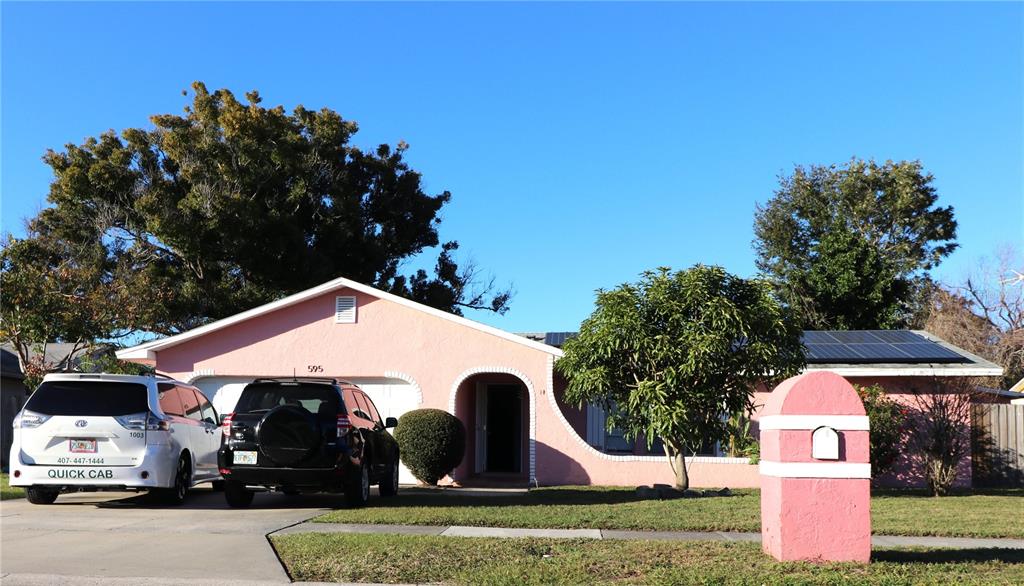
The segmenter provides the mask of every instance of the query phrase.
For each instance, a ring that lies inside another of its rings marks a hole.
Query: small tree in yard
[[[621,428],[628,438],[645,437],[649,446],[660,436],[679,489],[689,488],[685,457],[704,441],[724,441],[731,429],[722,414],[751,411],[754,385],[793,375],[805,364],[799,329],[791,315],[772,296],[770,284],[759,280],[746,280],[732,275],[719,267],[698,265],[672,274],[668,268],[645,272],[637,284],[624,284],[610,291],[598,291],[595,312],[582,323],[579,336],[566,342],[564,357],[555,365],[568,380],[566,400],[573,403],[593,403],[606,409],[608,429]]]
[[[902,448],[900,441],[906,424],[907,409],[896,402],[886,397],[883,389],[880,385],[862,386],[855,387],[863,403],[870,422],[870,460],[874,477],[878,477],[891,469]]]
[[[971,455],[970,432],[972,407],[978,394],[977,387],[979,381],[968,379],[957,379],[941,382],[934,378],[930,383],[913,391],[914,407],[918,412],[910,429],[911,445],[922,458],[927,486],[933,496],[947,495],[955,480],[960,462]]]

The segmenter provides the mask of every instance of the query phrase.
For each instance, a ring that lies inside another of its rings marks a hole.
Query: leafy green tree
[[[55,174],[48,197],[50,204],[32,223],[45,238],[67,242],[72,251],[101,248],[109,260],[102,279],[121,278],[134,293],[159,306],[136,325],[139,330],[170,334],[264,303],[342,275],[457,314],[466,307],[505,312],[511,294],[478,280],[475,266],[459,267],[453,256],[459,244],[438,241],[439,210],[451,199],[448,191],[432,196],[423,191],[420,175],[405,164],[405,143],[366,151],[349,144],[358,126],[330,109],[311,111],[299,105],[289,114],[282,107],[264,108],[257,92],[248,93],[243,104],[227,89],[211,92],[199,82],[193,84],[194,98],[183,115],[153,115],[151,129],[129,128],[118,134],[111,131],[43,157]],[[433,275],[424,270],[402,274],[402,263],[432,247],[440,249]]]
[[[104,277],[113,271],[102,247],[71,250],[69,242],[44,238],[34,234],[29,238],[18,240],[8,236],[0,247],[0,276],[3,282],[3,302],[0,306],[0,341],[11,346],[18,355],[26,377],[26,386],[34,388],[45,373],[60,368],[71,368],[70,357],[80,350],[90,348],[97,339],[111,340],[126,334],[130,329],[151,307],[147,298],[136,297],[121,279]],[[52,356],[46,350],[49,342],[65,342],[71,344],[65,356]]]
[[[927,295],[921,294],[930,284],[926,273],[955,249],[956,224],[951,207],[936,207],[937,196],[932,177],[919,162],[887,162],[882,164],[854,159],[844,166],[797,167],[792,175],[781,177],[779,188],[766,205],[757,207],[754,226],[758,268],[772,279],[779,297],[797,312],[805,329],[865,329],[905,327],[916,318]]]
[[[643,273],[641,281],[598,292],[595,312],[582,323],[579,336],[567,342],[556,367],[567,379],[566,401],[601,405],[606,411],[608,429],[621,428],[628,438],[645,437],[649,447],[660,437],[680,490],[689,486],[685,457],[705,441],[724,441],[732,429],[722,415],[750,411],[755,385],[792,375],[805,365],[798,327],[785,308],[774,299],[769,283],[735,277],[719,267],[698,265],[675,273],[666,268]]]

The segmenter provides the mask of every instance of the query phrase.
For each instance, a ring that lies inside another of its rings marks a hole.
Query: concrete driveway
[[[290,583],[266,537],[268,533],[302,522],[343,504],[342,495],[305,495],[292,497],[275,493],[257,493],[251,509],[227,509],[222,493],[198,487],[182,507],[168,507],[151,503],[147,496],[130,493],[80,493],[61,495],[54,505],[32,505],[23,499],[0,502],[0,575],[4,584],[87,583],[105,584],[138,583],[139,577],[156,584],[180,581],[196,584],[208,579],[210,584],[241,583]]]

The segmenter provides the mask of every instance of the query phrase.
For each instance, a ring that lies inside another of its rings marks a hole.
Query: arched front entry
[[[462,374],[453,384],[448,410],[464,423],[467,433],[466,450],[461,464],[452,474],[454,480],[464,484],[507,485],[523,485],[535,482],[535,392],[531,381],[522,373],[513,369],[497,367],[473,369]]]

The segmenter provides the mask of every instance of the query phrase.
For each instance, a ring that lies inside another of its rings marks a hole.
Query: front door
[[[485,460],[484,471],[499,473],[519,473],[522,469],[522,387],[518,385],[487,385],[485,406],[479,410],[484,411],[486,419],[484,430],[486,437],[484,444]]]

